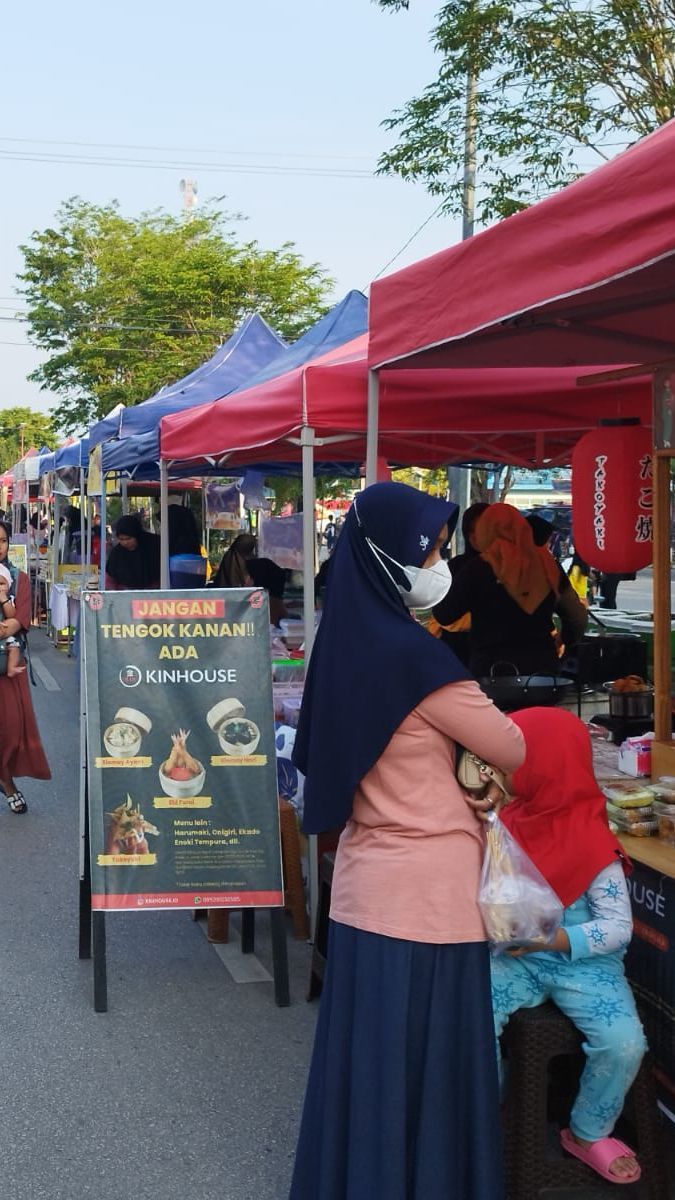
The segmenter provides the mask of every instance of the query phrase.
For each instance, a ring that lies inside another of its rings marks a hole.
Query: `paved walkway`
[[[0,1000],[2,1019],[0,1046],[0,1200],[286,1200],[300,1109],[317,1008],[304,1002],[310,950],[289,938],[292,1007],[276,1009],[270,982],[236,982],[222,958],[238,973],[243,963],[234,946],[220,957],[187,913],[132,913],[107,916],[109,1013],[93,1012],[91,966],[77,958],[78,878],[78,725],[75,663],[54,649],[39,630],[30,634],[39,686],[32,692],[54,778],[51,783],[25,782],[30,813],[20,818],[0,807]],[[257,933],[258,969],[272,970],[266,918],[260,916]],[[589,1189],[588,1196],[616,1195],[613,1187],[600,1192]],[[637,1192],[625,1188],[626,1200]]]

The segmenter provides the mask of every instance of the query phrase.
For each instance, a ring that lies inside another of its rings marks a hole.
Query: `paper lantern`
[[[642,569],[652,562],[652,444],[650,431],[637,423],[627,422],[600,426],[580,439],[572,454],[572,522],[575,549],[588,564],[605,572],[624,574]]]

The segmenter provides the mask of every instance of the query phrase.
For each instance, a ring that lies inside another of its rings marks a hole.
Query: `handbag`
[[[456,770],[457,779],[463,789],[471,793],[482,793],[490,782],[495,783],[501,790],[505,797],[509,797],[505,784],[504,774],[498,769],[487,763],[477,755],[465,748],[462,748]]]

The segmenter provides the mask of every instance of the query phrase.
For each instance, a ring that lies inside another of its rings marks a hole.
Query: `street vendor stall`
[[[653,428],[653,476],[649,485],[650,522],[653,513],[655,738],[652,750],[653,777],[675,775],[675,749],[671,736],[670,461],[675,454],[675,124],[673,120],[629,150],[557,194],[468,241],[374,284],[371,295],[368,478],[375,478],[379,383],[383,370],[461,368],[478,364],[488,368],[594,365],[597,370],[579,381],[589,408],[593,408],[596,386],[652,377],[653,409]],[[675,846],[632,837],[625,844],[637,864],[632,893],[637,928],[629,966],[636,989],[648,1008],[651,1040],[663,1080],[675,1102],[675,1065],[672,1054],[675,1025],[675,975],[670,954],[675,940],[674,905]],[[626,369],[598,370],[607,357]]]

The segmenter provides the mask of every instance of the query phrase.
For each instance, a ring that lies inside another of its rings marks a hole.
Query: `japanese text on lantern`
[[[638,513],[635,524],[635,542],[640,543],[650,542],[652,538],[652,511],[653,505],[652,468],[652,455],[645,455],[639,459],[639,475],[641,483],[638,501]],[[649,481],[645,482],[642,486],[642,481]]]

